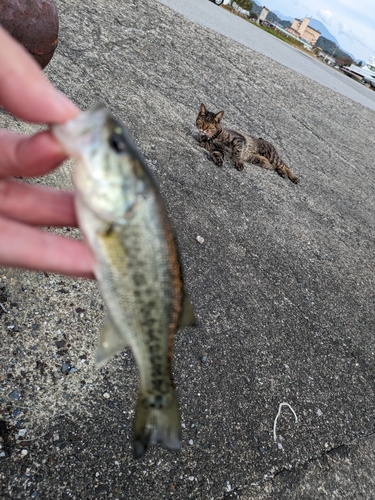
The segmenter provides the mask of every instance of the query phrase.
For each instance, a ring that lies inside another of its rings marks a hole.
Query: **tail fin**
[[[135,458],[140,458],[151,444],[160,443],[170,450],[179,450],[181,442],[181,433],[180,418],[176,393],[172,387],[168,394],[160,394],[148,396],[140,392],[138,396],[135,418],[134,438],[133,449]]]

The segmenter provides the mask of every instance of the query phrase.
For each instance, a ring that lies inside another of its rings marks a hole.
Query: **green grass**
[[[293,38],[289,37],[283,33],[277,31],[273,29],[259,24],[260,25],[256,25],[256,26],[265,31],[271,34],[277,38],[280,39],[285,42],[300,49],[306,50],[303,44],[297,40]]]

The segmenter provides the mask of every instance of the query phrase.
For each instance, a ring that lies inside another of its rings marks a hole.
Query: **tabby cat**
[[[259,165],[265,169],[274,170],[282,177],[288,177],[293,183],[298,184],[299,180],[282,160],[273,145],[261,138],[256,138],[245,134],[235,130],[227,130],[222,127],[221,122],[225,111],[214,113],[207,110],[203,102],[200,107],[196,122],[197,127],[201,134],[200,139],[200,145],[209,151],[212,159],[216,165],[222,166],[225,153],[231,154],[237,170],[242,171],[244,168],[244,162],[248,162]]]

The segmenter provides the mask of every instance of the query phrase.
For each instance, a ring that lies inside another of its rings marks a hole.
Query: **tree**
[[[249,11],[250,13],[253,7],[253,4],[251,0],[231,0],[231,6],[233,10],[233,3],[236,3],[239,8]]]

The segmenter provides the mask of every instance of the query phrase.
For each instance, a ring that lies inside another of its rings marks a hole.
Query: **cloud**
[[[346,23],[339,22],[338,25],[339,34],[343,35],[349,38],[351,42],[356,42],[367,48],[371,48],[367,41],[365,37],[361,37],[357,35],[357,33],[352,30],[352,29],[348,27]]]
[[[325,23],[329,25],[330,25],[333,19],[333,15],[331,11],[322,9],[321,9],[317,12],[317,16]]]

